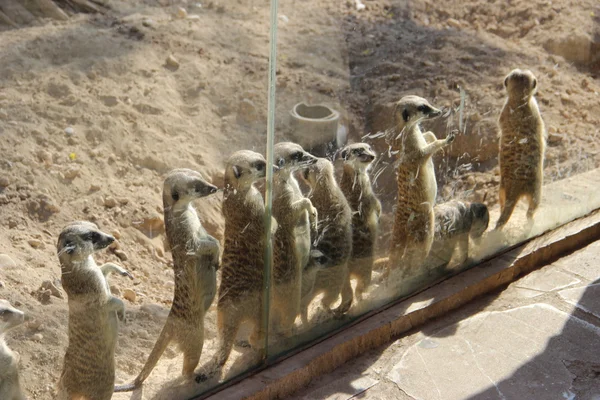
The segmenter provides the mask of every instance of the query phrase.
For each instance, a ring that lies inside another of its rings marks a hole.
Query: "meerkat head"
[[[534,95],[537,89],[537,79],[530,70],[513,69],[504,79],[504,86],[507,92],[509,98],[517,100],[524,100]]]
[[[290,142],[281,142],[274,145],[274,155],[275,163],[282,173],[290,173],[303,168],[316,162],[317,158],[304,150],[300,145]]]
[[[325,180],[325,183],[330,184],[333,177],[334,172],[333,165],[328,159],[324,158],[316,158],[316,161],[303,169],[302,172],[302,178],[313,188],[321,181]]]
[[[345,146],[341,153],[341,157],[344,162],[344,166],[349,166],[353,171],[363,172],[367,170],[372,164],[376,157],[375,153],[369,145],[365,143],[356,143]]]
[[[105,248],[115,241],[114,237],[99,230],[97,226],[93,223],[85,221],[78,221],[70,224],[62,230],[58,238],[57,247],[58,255],[60,261],[68,264],[72,262],[83,261],[95,252]]]
[[[24,322],[25,318],[25,314],[21,311],[15,308],[6,300],[0,298],[0,335]]]
[[[167,174],[163,186],[163,203],[165,209],[186,209],[192,200],[210,195],[216,192],[218,188],[206,181],[202,175],[198,172],[190,169],[174,169]]]
[[[261,154],[248,150],[242,150],[236,152],[230,156],[226,163],[225,180],[226,188],[248,188],[256,181],[266,176],[266,160]]]
[[[393,129],[391,133],[392,137],[387,137],[389,143],[391,139],[391,144],[393,149],[397,150],[401,148],[401,144],[402,132],[406,126],[413,126],[423,120],[437,117],[441,115],[442,111],[434,107],[425,99],[421,97],[413,95],[403,96],[395,105],[394,112],[395,131]]]
[[[470,211],[472,215],[472,223],[470,233],[471,239],[477,239],[481,237],[488,227],[489,221],[489,213],[488,209],[486,205],[482,203],[471,203],[469,207]]]

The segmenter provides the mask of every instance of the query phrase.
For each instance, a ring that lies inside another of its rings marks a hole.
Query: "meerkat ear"
[[[503,84],[506,89],[508,82],[508,75],[505,79]]]
[[[403,119],[406,123],[408,121],[409,117],[409,113],[407,109],[404,109],[402,113]]]
[[[537,86],[537,79],[534,78],[533,83],[533,88],[534,90]]]
[[[341,154],[341,158],[344,160],[347,160],[348,150],[343,150]]]
[[[234,175],[236,179],[239,179],[242,174],[242,168],[238,166],[234,165],[232,168]]]
[[[279,157],[277,160],[277,166],[281,168],[282,167],[284,166],[285,162],[284,158]]]
[[[308,180],[309,174],[309,169],[307,168],[306,167],[303,171],[303,176],[305,180]]]

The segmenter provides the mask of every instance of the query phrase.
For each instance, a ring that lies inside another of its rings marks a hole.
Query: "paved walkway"
[[[600,400],[600,240],[583,249],[559,260],[511,284],[506,290],[483,297],[460,309],[455,311],[384,347],[368,353],[330,374],[319,378],[291,399],[340,400],[352,398],[370,399],[477,400],[497,399],[510,400]]]

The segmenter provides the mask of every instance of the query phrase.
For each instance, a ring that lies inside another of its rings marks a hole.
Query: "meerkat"
[[[317,158],[305,151],[299,145],[289,142],[284,142],[274,145],[274,159],[279,170],[275,173],[273,189],[273,217],[277,220],[278,230],[274,238],[273,297],[272,305],[273,315],[272,322],[273,330],[285,336],[293,336],[295,319],[300,313],[302,272],[308,263],[311,246],[311,225],[316,227],[318,212],[309,199],[305,198],[293,173],[316,162]]]
[[[347,200],[335,180],[333,164],[325,158],[319,158],[316,163],[304,169],[303,177],[311,188],[308,198],[317,209],[319,216],[319,220],[316,237],[313,241],[313,246],[329,258],[331,266],[317,271],[312,281],[305,279],[303,283],[302,292],[301,317],[304,325],[308,322],[308,307],[313,298],[318,294],[324,292],[322,304],[326,311],[330,309],[341,293],[341,305],[334,311],[338,315],[348,312],[353,300],[353,296],[348,267],[348,262],[352,253],[352,212]]]
[[[534,96],[537,89],[537,80],[531,71],[515,69],[506,76],[504,83],[507,93],[507,98],[499,117],[500,137],[499,163],[500,167],[500,180],[499,199],[501,214],[496,224],[495,230],[503,227],[512,215],[515,206],[521,197],[525,197],[528,202],[527,218],[531,222],[541,201],[543,178],[543,167],[546,142],[546,135],[545,126],[540,113],[537,102]]]
[[[225,220],[224,243],[221,271],[221,281],[218,291],[217,316],[217,329],[219,340],[217,351],[210,364],[210,371],[196,376],[198,383],[220,372],[229,357],[238,329],[243,321],[249,320],[253,325],[253,331],[249,339],[250,344],[260,357],[264,356],[264,346],[265,334],[262,327],[263,309],[263,291],[265,244],[265,208],[263,198],[254,183],[266,175],[266,161],[262,155],[248,150],[243,150],[233,153],[226,162],[223,212]],[[274,231],[278,225],[272,220]]]
[[[118,319],[124,321],[124,305],[121,300],[111,295],[107,277],[112,271],[133,278],[129,272],[116,264],[108,263],[98,267],[93,257],[93,253],[107,247],[116,240],[112,236],[100,231],[96,225],[90,222],[80,221],[69,224],[60,233],[57,244],[58,256],[61,267],[61,283],[68,297],[68,343],[62,371],[58,385],[58,399],[63,400],[87,399],[108,400],[112,397],[115,375],[115,364],[114,355],[117,341]]]
[[[455,132],[450,132],[444,140],[437,140],[432,132],[422,133],[419,124],[423,119],[429,119],[441,115],[441,111],[421,97],[411,95],[403,97],[396,105],[394,112],[395,125],[394,136],[390,141],[391,149],[400,153],[397,169],[398,190],[393,232],[388,265],[385,273],[386,277],[392,269],[401,266],[403,275],[412,273],[414,269],[422,265],[430,250],[434,235],[434,216],[433,209],[437,195],[437,186],[432,158],[433,154],[452,143],[455,137]]]
[[[26,317],[23,312],[15,308],[6,300],[0,299],[0,399],[7,400],[25,400],[26,398],[22,391],[19,379],[19,375],[18,366],[20,358],[18,354],[12,351],[5,342],[5,335],[7,331],[23,323]]]
[[[371,282],[374,258],[374,251],[378,233],[381,210],[381,203],[375,195],[373,190],[368,172],[376,156],[370,146],[364,143],[357,143],[346,146],[340,154],[343,161],[343,173],[340,183],[340,187],[346,198],[352,211],[352,230],[353,234],[351,259],[349,263],[349,270],[350,276],[356,278],[355,299],[360,301],[364,292]]]
[[[140,386],[149,375],[171,341],[176,342],[184,355],[182,375],[187,378],[192,377],[197,366],[202,352],[204,340],[204,317],[216,294],[216,272],[219,267],[219,242],[207,233],[201,223],[192,201],[217,192],[217,187],[207,182],[200,173],[189,169],[174,169],[166,176],[163,187],[163,201],[166,236],[172,253],[175,285],[172,306],[164,326],[141,372],[132,383],[115,387],[115,392],[119,392],[133,390]]]
[[[488,227],[489,221],[489,212],[486,204],[474,202],[470,203],[454,200],[434,206],[435,224],[434,241],[425,264],[429,268],[442,267],[446,268],[451,260],[457,247],[460,253],[458,258],[459,264],[469,260],[469,237],[477,243]]]

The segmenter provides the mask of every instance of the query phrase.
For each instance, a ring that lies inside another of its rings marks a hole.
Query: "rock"
[[[166,66],[171,69],[175,70],[179,68],[180,64],[176,58],[172,55],[169,55],[166,60],[165,63]]]
[[[117,200],[112,197],[106,197],[104,200],[104,206],[108,208],[112,208],[117,206]]]
[[[39,150],[37,153],[38,160],[44,164],[44,165],[49,166],[53,164],[53,157],[51,153],[45,150]]]
[[[36,333],[32,335],[32,339],[35,341],[40,342],[43,340],[43,335],[40,333]]]
[[[0,281],[0,289],[5,287],[5,285],[4,281]]]
[[[145,19],[142,21],[142,25],[146,27],[150,28],[154,26],[154,21],[151,19]]]
[[[116,296],[120,296],[121,295],[121,291],[119,287],[115,285],[110,285],[110,290],[112,294]]]
[[[462,28],[462,24],[457,20],[453,18],[448,18],[446,21],[446,22],[450,27],[458,29]]]
[[[111,235],[116,238],[115,239],[119,240],[121,238],[121,234],[119,230],[115,229],[114,228],[111,232]]]
[[[149,216],[142,219],[144,220],[137,222],[133,222],[132,225],[143,233],[149,238],[153,238],[165,232],[164,223],[162,217],[158,216]]]
[[[119,197],[121,198],[117,198],[118,203],[122,205],[125,205],[129,203],[129,198],[125,197]]]
[[[76,166],[69,166],[67,170],[63,173],[64,178],[68,180],[72,180],[79,176],[80,172],[80,168]]]
[[[28,243],[31,247],[36,249],[45,247],[43,242],[41,240],[35,239],[30,239],[29,238]]]
[[[123,297],[129,301],[133,303],[136,301],[136,296],[137,298],[136,292],[131,289],[125,289],[123,292]]]
[[[187,10],[181,7],[179,7],[176,14],[176,17],[180,19],[186,19],[188,15]]]
[[[554,146],[558,145],[563,141],[564,137],[563,135],[555,132],[551,133],[548,133],[548,145],[550,146]]]
[[[36,294],[37,299],[39,300],[42,305],[46,305],[51,303],[51,299],[52,293],[50,290],[41,290],[40,288]]]
[[[44,290],[42,291],[48,290],[50,291],[52,295],[58,298],[63,299],[64,297],[62,293],[58,287],[52,282],[48,280],[47,280],[42,283],[40,290]]]
[[[16,268],[17,266],[16,262],[9,256],[5,254],[0,254],[0,268]]]
[[[244,99],[239,103],[238,107],[236,119],[239,124],[249,124],[257,122],[258,118],[258,113],[255,105],[250,99]]]
[[[68,127],[64,129],[64,131],[67,136],[71,136],[74,135],[75,132],[73,127]]]
[[[3,176],[1,177],[0,178],[0,188],[4,188],[9,186],[10,184],[10,182],[8,178],[9,177]]]
[[[128,256],[127,255],[123,250],[117,249],[115,251],[114,249],[114,254],[122,261],[126,261],[128,260]]]
[[[92,192],[99,191],[101,188],[102,187],[98,184],[92,184],[91,183],[89,191],[90,190]]]

